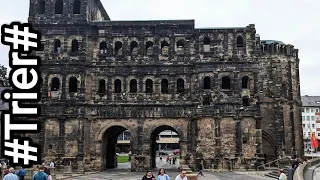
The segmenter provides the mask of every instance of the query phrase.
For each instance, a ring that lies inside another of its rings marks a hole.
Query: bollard
[[[289,175],[288,180],[293,180],[294,170],[295,169],[290,168],[288,171],[288,177]]]

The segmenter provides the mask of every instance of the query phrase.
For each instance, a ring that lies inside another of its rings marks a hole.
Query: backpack
[[[35,175],[33,178],[33,180],[47,180],[48,178],[46,174],[47,173],[41,172],[39,172],[36,174]]]
[[[20,171],[19,169],[18,176],[20,176],[24,177],[26,175],[26,171],[23,169],[21,169]]]

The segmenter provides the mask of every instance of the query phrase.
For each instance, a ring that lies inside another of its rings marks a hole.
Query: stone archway
[[[118,167],[116,151],[117,147],[117,144],[118,136],[124,132],[124,131],[129,130],[130,133],[130,130],[120,125],[113,125],[104,130],[104,131],[101,138],[101,155],[102,165],[101,163],[102,170],[104,170],[116,168]]]
[[[275,146],[274,141],[271,135],[265,131],[262,131],[262,150],[266,160],[266,162],[269,162],[276,159],[277,157],[276,147]]]
[[[180,142],[182,138],[182,132],[171,126],[167,125],[161,125],[152,130],[150,137],[150,167],[153,168],[159,168],[161,167],[157,167],[156,161],[157,155],[158,146],[157,142],[157,138],[160,133],[166,130],[169,130],[174,132],[178,135],[179,141],[176,143],[178,144],[176,148],[172,148],[169,150],[170,152],[174,150],[175,149],[179,149],[181,150],[180,146]],[[166,159],[164,156],[162,161],[165,162],[166,160]],[[181,154],[179,154],[179,159],[181,158]],[[170,166],[171,168],[174,166]],[[168,169],[170,168],[165,168]],[[167,152],[166,150],[165,152]]]

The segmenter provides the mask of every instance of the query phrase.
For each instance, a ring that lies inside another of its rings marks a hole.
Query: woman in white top
[[[158,175],[157,180],[170,180],[170,177],[168,176],[163,168],[162,167],[159,171]]]

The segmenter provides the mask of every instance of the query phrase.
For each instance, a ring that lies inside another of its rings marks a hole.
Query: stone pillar
[[[102,157],[103,147],[102,143],[104,143],[100,140],[98,141],[92,141],[92,149],[90,150],[94,150],[95,153],[90,157],[87,156],[85,159],[85,166],[87,169],[88,170],[100,171],[101,170],[105,167],[105,158]],[[92,158],[93,160],[90,159]]]
[[[139,163],[139,165],[142,166],[143,169],[150,169],[152,168],[151,155],[150,144],[151,144],[150,140],[145,140],[143,141],[142,152],[142,156],[145,158],[141,158],[138,154],[137,158],[139,159],[136,159]],[[140,163],[144,163],[142,164],[140,164]],[[140,169],[142,168],[138,168]]]
[[[180,146],[181,156],[179,164],[180,162],[180,167],[181,169],[183,165],[188,165],[188,167],[191,159],[190,156],[191,155],[188,151],[188,146],[187,141],[181,140],[180,141]]]

